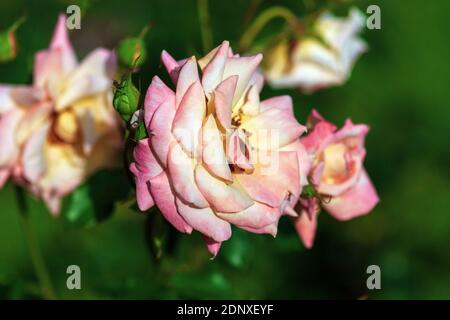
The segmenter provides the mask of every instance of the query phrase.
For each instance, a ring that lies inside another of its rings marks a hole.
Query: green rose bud
[[[8,62],[14,59],[17,55],[17,49],[16,38],[15,33],[18,27],[26,20],[23,16],[13,24],[8,30],[0,32],[0,62]]]
[[[131,73],[123,78],[121,82],[117,86],[114,95],[113,101],[113,105],[115,109],[119,114],[124,121],[128,122],[131,118],[134,113],[138,108],[140,96],[140,93],[137,88],[133,85]]]
[[[3,32],[1,33],[0,34],[0,62],[7,62],[12,60],[16,57],[17,53],[16,46],[16,41],[15,36],[13,32]]]
[[[117,53],[119,61],[124,67],[132,68],[141,66],[145,61],[147,54],[145,44],[141,37],[136,37],[134,38],[126,38],[120,42],[117,48]]]

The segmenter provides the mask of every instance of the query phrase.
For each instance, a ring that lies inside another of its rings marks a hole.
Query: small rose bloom
[[[290,43],[284,39],[268,51],[264,73],[270,85],[275,88],[299,88],[305,92],[309,92],[324,88],[343,84],[349,77],[355,60],[367,49],[366,43],[357,36],[365,24],[365,17],[358,9],[353,8],[347,18],[337,18],[328,13],[321,14],[313,28],[318,37],[306,37]]]
[[[290,96],[282,96],[260,101],[259,94],[263,84],[262,78],[256,71],[263,55],[243,57],[234,54],[226,41],[198,61],[193,57],[179,61],[174,60],[166,51],[162,52],[162,61],[175,85],[174,90],[165,85],[158,77],[154,77],[145,97],[145,121],[150,137],[140,141],[134,151],[135,162],[129,167],[136,177],[137,204],[143,212],[156,204],[166,219],[180,232],[189,233],[196,230],[203,234],[210,253],[216,256],[222,242],[230,238],[232,224],[249,232],[276,235],[278,220],[284,214],[297,216],[293,209],[302,189],[302,170],[307,154],[298,138],[306,129],[295,120]]]
[[[115,71],[115,60],[113,52],[105,49],[96,49],[85,58],[81,63],[77,62],[75,54],[69,41],[64,16],[60,15],[49,49],[37,53],[35,57],[33,86],[0,85],[0,187],[11,175],[17,183],[26,187],[37,196],[42,197],[53,214],[58,214],[60,207],[60,199],[73,190],[97,169],[111,167],[117,164],[116,160],[121,148],[121,137],[120,128],[112,104],[112,81]]]
[[[323,199],[321,206],[338,220],[348,220],[369,213],[379,201],[377,193],[363,165],[366,152],[364,146],[364,141],[369,129],[365,124],[355,125],[348,119],[343,128],[337,130],[336,126],[323,119],[317,111],[313,110],[309,118],[308,123],[312,128],[307,136],[303,137],[301,141],[310,157],[309,179]],[[320,209],[317,197],[312,199],[300,199],[296,209],[300,213],[295,222],[296,228],[306,247],[310,248],[313,243],[317,221],[317,215]]]

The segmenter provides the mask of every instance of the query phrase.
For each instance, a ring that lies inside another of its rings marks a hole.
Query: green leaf
[[[112,215],[115,203],[120,200],[124,200],[128,194],[130,189],[130,185],[123,170],[103,170],[90,177],[85,183],[72,192],[64,201],[63,214],[67,221],[78,226],[92,226],[106,219]]]

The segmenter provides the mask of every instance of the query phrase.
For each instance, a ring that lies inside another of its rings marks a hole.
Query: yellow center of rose
[[[342,143],[334,143],[336,144],[331,144],[325,148],[323,152],[324,164],[324,168],[322,176],[322,182],[329,184],[333,184],[343,180],[347,177],[348,173],[348,168],[346,159],[346,155],[347,147]]]
[[[78,122],[75,114],[71,110],[66,110],[59,114],[57,117],[55,125],[55,132],[58,137],[62,140],[68,143],[72,143],[76,142],[78,135]]]

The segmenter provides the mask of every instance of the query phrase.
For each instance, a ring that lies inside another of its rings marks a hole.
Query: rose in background
[[[275,88],[298,88],[305,92],[310,92],[324,88],[343,84],[349,77],[356,59],[367,49],[367,45],[358,36],[365,24],[365,17],[363,13],[354,7],[347,18],[338,18],[327,12],[320,15],[314,23],[311,31],[306,33],[303,37],[294,40],[284,39],[280,40],[267,50],[265,62],[263,66],[264,75],[271,86]]]
[[[176,62],[167,52],[163,51],[162,60],[176,88],[174,92],[155,75],[146,95],[144,120],[150,138],[139,141],[134,151],[134,161],[130,167],[136,178],[136,189],[138,206],[143,212],[156,204],[166,219],[180,232],[189,233],[196,230],[203,234],[209,250],[215,256],[218,252],[222,242],[231,238],[231,224],[250,232],[276,235],[278,220],[284,214],[297,216],[293,209],[302,191],[302,178],[301,171],[306,161],[306,153],[299,139],[306,129],[294,117],[291,98],[287,96],[274,97],[260,102],[259,95],[263,85],[262,77],[256,70],[262,58],[261,54],[245,57],[234,54],[226,41],[198,61],[193,57]],[[198,65],[202,72],[198,75]]]
[[[338,130],[335,125],[325,120],[317,111],[313,110],[308,120],[309,134],[300,139],[310,158],[308,174],[309,181],[320,197],[301,197],[296,209],[300,212],[299,217],[295,219],[295,226],[306,247],[312,247],[317,225],[317,218],[320,208],[319,201],[323,208],[338,220],[348,220],[369,213],[379,201],[377,193],[366,171],[362,165],[366,154],[364,143],[365,137],[369,130],[368,126],[363,124],[354,124],[348,119],[343,127]]]
[[[93,51],[79,64],[70,43],[65,23],[65,16],[60,15],[49,49],[38,52],[35,56],[33,86],[13,85],[0,85],[0,187],[11,176],[15,182],[24,186],[37,196],[43,198],[52,213],[57,214],[60,209],[60,198],[71,192],[96,170],[116,166],[121,148],[121,131],[112,104],[112,81],[115,71],[115,57],[113,52],[100,48]]]

